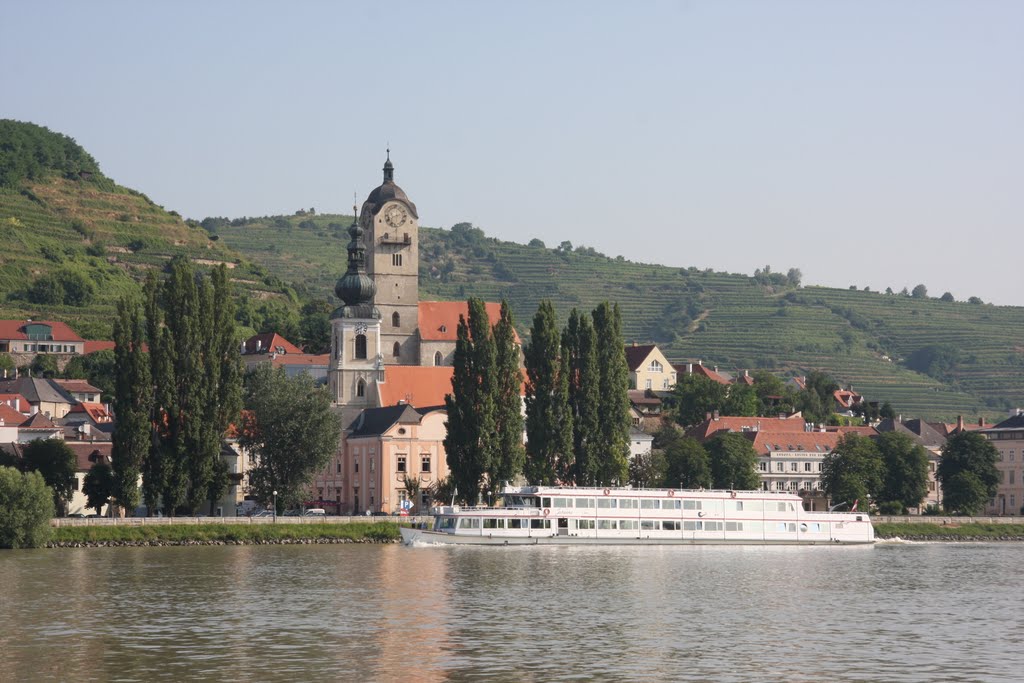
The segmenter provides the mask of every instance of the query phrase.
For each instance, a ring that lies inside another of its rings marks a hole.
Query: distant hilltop
[[[674,363],[700,360],[734,374],[765,368],[783,377],[821,370],[863,394],[891,402],[900,412],[951,421],[958,415],[998,418],[1024,403],[1024,308],[955,301],[929,295],[926,288],[889,293],[819,287],[802,283],[797,263],[748,275],[636,263],[564,241],[535,239],[525,245],[489,238],[481,228],[462,222],[448,229],[421,227],[418,265],[420,298],[463,300],[470,295],[511,304],[521,334],[525,333],[540,300],[551,299],[563,321],[573,307],[588,311],[607,298],[621,304],[626,341],[655,342]],[[5,243],[0,259],[0,319],[40,318],[68,322],[85,339],[109,339],[113,308],[120,295],[135,292],[148,271],[160,271],[173,255],[184,254],[200,267],[223,262],[234,267],[230,275],[238,293],[242,333],[277,332],[301,342],[305,320],[313,322],[336,306],[334,283],[344,273],[350,216],[322,214],[308,207],[287,215],[251,218],[188,220],[104,176],[97,161],[70,138],[32,124],[0,120],[0,235]],[[376,172],[368,168],[367,184],[374,183]],[[430,207],[419,208],[429,222]],[[652,255],[665,250],[651,243]]]

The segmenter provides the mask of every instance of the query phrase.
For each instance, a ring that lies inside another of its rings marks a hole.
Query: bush
[[[40,547],[48,541],[51,533],[50,520],[54,514],[52,495],[40,474],[36,472],[22,473],[11,467],[0,467],[0,548],[27,548]]]
[[[903,505],[900,501],[886,501],[878,504],[878,510],[879,514],[888,515],[902,515],[907,513]]]

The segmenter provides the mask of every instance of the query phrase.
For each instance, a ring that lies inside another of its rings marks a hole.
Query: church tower
[[[380,341],[384,362],[390,365],[417,365],[419,361],[418,338],[416,332],[418,325],[418,214],[415,206],[394,182],[394,170],[389,151],[383,170],[383,183],[372,191],[362,206],[360,223],[368,238],[370,254],[367,265],[367,273],[371,276],[377,287],[376,302],[381,314]]]
[[[331,358],[328,368],[329,385],[335,403],[342,406],[360,409],[374,405],[375,382],[383,377],[383,363],[381,348],[381,313],[373,302],[377,287],[365,270],[365,246],[363,240],[363,229],[355,218],[348,231],[351,239],[348,245],[348,270],[336,284],[335,293],[343,303],[331,314],[332,338]]]

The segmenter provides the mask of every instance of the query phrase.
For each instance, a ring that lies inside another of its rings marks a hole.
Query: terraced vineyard
[[[510,301],[521,332],[525,332],[540,299],[551,298],[563,319],[573,307],[589,310],[605,299],[618,302],[622,310],[626,340],[656,341],[673,361],[700,360],[732,373],[761,367],[789,377],[820,368],[874,400],[889,401],[905,415],[951,420],[958,416],[1000,418],[1010,406],[1024,405],[1024,308],[969,304],[819,287],[764,286],[749,276],[635,263],[615,258],[498,241],[475,231],[421,228],[420,298],[461,299],[471,295]],[[217,229],[223,241],[284,280],[301,282],[313,296],[331,292],[335,281],[345,270],[348,215],[287,216],[287,227],[273,216]],[[904,362],[916,349],[937,344],[959,348],[961,359],[947,374],[936,377],[909,369]]]

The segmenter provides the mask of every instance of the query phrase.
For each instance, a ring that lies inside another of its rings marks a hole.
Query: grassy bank
[[[954,524],[914,523],[874,523],[876,537],[882,539],[897,538],[916,540],[1024,540],[1024,524],[996,524],[976,523]]]
[[[254,544],[304,542],[393,542],[399,538],[398,526],[390,522],[327,524],[223,524],[148,526],[83,526],[54,528],[49,545],[60,547],[102,545],[182,545],[205,544]]]

